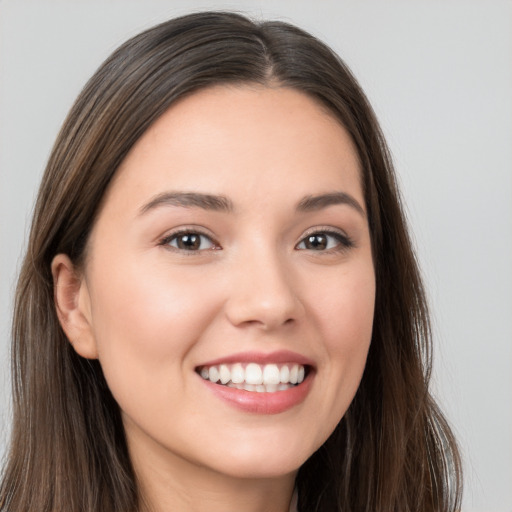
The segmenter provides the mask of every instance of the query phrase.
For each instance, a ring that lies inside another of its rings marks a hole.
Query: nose
[[[235,326],[254,326],[266,331],[271,331],[288,324],[298,323],[304,312],[304,307],[298,293],[298,284],[289,265],[279,259],[277,255],[266,256],[253,254],[240,259],[236,266],[236,270],[232,273],[230,281],[230,294],[225,306],[226,314],[230,322]]]

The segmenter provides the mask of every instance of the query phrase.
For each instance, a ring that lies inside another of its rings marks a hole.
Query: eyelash
[[[163,238],[159,243],[159,245],[168,247],[181,253],[189,255],[207,250],[209,251],[216,250],[220,249],[220,245],[208,234],[196,228],[184,228],[172,233]],[[212,243],[213,247],[206,249],[199,249],[195,250],[191,249],[184,249],[179,247],[175,247],[170,245],[172,241],[177,240],[186,235],[193,236],[197,236],[208,239]]]
[[[172,233],[163,238],[159,243],[160,246],[165,246],[185,254],[192,255],[199,252],[217,250],[221,249],[220,245],[208,234],[196,228],[185,228]],[[354,243],[352,239],[341,232],[330,229],[316,228],[305,235],[295,247],[297,250],[309,250],[313,252],[332,253],[342,252],[354,247]],[[197,236],[208,239],[211,243],[213,247],[205,249],[186,249],[169,245],[174,241],[185,235],[192,236]],[[316,251],[313,249],[299,249],[297,248],[309,238],[321,235],[334,238],[338,242],[336,246]]]
[[[338,244],[336,246],[321,250],[317,251],[310,249],[312,252],[333,253],[337,253],[345,251],[355,246],[354,241],[344,233],[339,231],[327,228],[323,228],[319,227],[321,228],[316,228],[308,233],[306,233],[296,247],[297,247],[301,244],[305,243],[307,239],[312,237],[324,235],[325,236],[334,238]],[[302,250],[308,250],[307,248]]]

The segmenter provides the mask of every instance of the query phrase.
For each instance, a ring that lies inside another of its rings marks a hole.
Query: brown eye
[[[165,244],[180,250],[189,251],[196,251],[212,249],[216,246],[211,239],[206,235],[194,232],[183,232],[171,236],[165,240]]]
[[[297,249],[313,251],[326,251],[340,249],[346,249],[353,246],[352,241],[346,236],[340,233],[334,232],[316,232],[308,235],[297,245]]]
[[[304,239],[304,247],[309,250],[324,250],[327,248],[328,242],[327,236],[324,234],[315,234],[309,236]]]

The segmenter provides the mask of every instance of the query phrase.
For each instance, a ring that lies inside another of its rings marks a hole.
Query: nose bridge
[[[298,319],[302,309],[302,305],[298,296],[293,275],[292,263],[289,257],[268,243],[251,244],[252,249],[240,253],[236,259],[235,268],[232,277],[231,293],[227,303],[227,314],[229,319],[234,325],[249,324],[257,325],[265,329],[272,329]]]

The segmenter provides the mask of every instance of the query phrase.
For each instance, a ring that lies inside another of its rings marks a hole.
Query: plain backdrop
[[[297,24],[328,42],[354,70],[377,112],[393,154],[430,299],[435,326],[435,368],[433,388],[462,444],[465,472],[464,512],[512,512],[512,1],[334,1],[282,0],[263,2],[85,0],[42,1],[0,0],[0,453],[4,451],[9,427],[8,349],[12,294],[37,186],[58,129],[79,90],[105,57],[129,36],[170,17],[203,8],[234,9],[260,17],[286,20]]]

